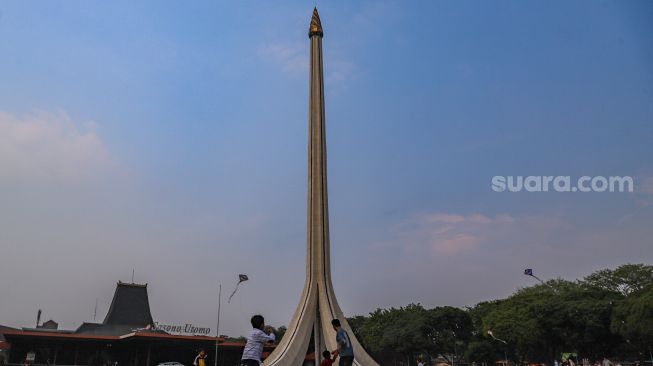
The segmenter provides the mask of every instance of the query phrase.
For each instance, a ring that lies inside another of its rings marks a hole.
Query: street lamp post
[[[220,316],[221,304],[221,283],[219,286],[219,295],[218,308],[218,312],[216,328],[215,352],[214,361],[214,366],[217,366],[218,361],[218,353],[219,333]]]
[[[454,343],[454,356],[452,362],[452,366],[455,366],[455,362],[457,358],[457,343],[456,332],[452,330],[452,332]],[[455,327],[457,329],[458,329],[458,325],[456,322]]]
[[[487,333],[491,338],[497,341],[499,341],[503,343],[507,346],[507,342],[504,340],[497,338],[494,336],[492,331],[488,329]],[[507,366],[508,363],[507,354],[504,346],[504,361],[506,365]]]

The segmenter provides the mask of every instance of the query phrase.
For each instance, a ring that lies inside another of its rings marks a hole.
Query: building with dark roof
[[[147,289],[147,284],[124,283],[119,281],[117,284],[112,301],[106,316],[102,323],[96,323],[84,322],[73,332],[77,334],[102,335],[115,335],[117,336],[131,333],[137,330],[150,330],[154,332],[154,321],[151,313]]]
[[[222,338],[200,335],[185,335],[171,334],[154,328],[155,323],[151,313],[147,289],[147,284],[139,284],[118,282],[112,301],[103,323],[84,322],[75,330],[58,329],[58,323],[49,321],[38,327],[17,329],[0,326],[0,355],[9,363],[24,364],[28,353],[35,353],[34,365],[41,365],[142,366],[154,366],[164,362],[177,362],[190,366],[200,349],[204,349],[209,357],[207,364],[213,364],[216,342],[218,343],[218,363],[222,366],[238,366],[245,342],[232,342]],[[267,347],[267,352],[272,351],[273,347]],[[311,362],[309,357],[306,362]]]

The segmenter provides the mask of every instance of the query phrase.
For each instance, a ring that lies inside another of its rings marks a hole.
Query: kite
[[[235,294],[240,284],[240,283],[244,282],[248,280],[248,276],[245,274],[239,274],[239,280],[236,286],[236,287],[230,296],[228,300],[228,302],[229,304],[232,298]]]
[[[533,277],[534,278],[544,285],[551,287],[551,286],[547,284],[533,273],[533,269],[532,269],[529,268],[524,270],[524,275]]]

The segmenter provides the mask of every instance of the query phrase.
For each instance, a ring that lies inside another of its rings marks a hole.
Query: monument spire
[[[306,355],[312,334],[315,344],[315,361],[317,366],[321,361],[322,351],[326,349],[333,350],[338,349],[335,339],[335,332],[331,325],[331,319],[339,319],[343,327],[348,333],[352,343],[355,357],[354,364],[360,366],[379,366],[376,362],[369,356],[356,339],[336,300],[331,279],[327,179],[327,167],[322,42],[323,30],[317,9],[315,7],[309,28],[310,50],[309,101],[308,181],[307,224],[307,255],[306,280],[299,304],[283,338],[272,354],[265,361],[266,366],[292,366],[301,365]]]
[[[309,29],[309,38],[313,36],[314,35],[318,35],[321,37],[323,36],[323,32],[319,15],[317,8],[318,7],[315,7],[313,13]]]

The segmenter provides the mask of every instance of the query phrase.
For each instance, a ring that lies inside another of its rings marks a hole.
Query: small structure
[[[58,323],[54,321],[52,319],[43,323],[42,325],[36,327],[42,329],[57,330],[58,328]]]

